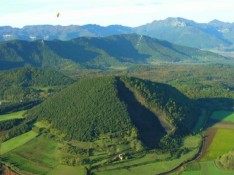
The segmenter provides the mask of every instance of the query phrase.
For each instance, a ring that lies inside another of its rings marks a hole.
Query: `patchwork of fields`
[[[207,128],[205,145],[203,151],[203,155],[199,161],[195,161],[188,164],[187,165],[185,170],[182,175],[230,175],[234,174],[234,172],[229,170],[222,169],[216,165],[215,160],[221,156],[222,155],[234,149],[234,112],[230,111],[216,111],[211,115],[210,120],[212,121],[213,125],[208,124],[210,128]]]
[[[25,172],[30,173],[37,174],[60,175],[67,174],[71,175],[75,174],[86,175],[85,166],[73,166],[61,165],[60,161],[62,158],[67,156],[60,150],[61,143],[44,135],[39,135],[33,131],[29,131],[29,132],[13,138],[1,144],[1,160],[13,170],[24,174]],[[100,175],[132,175],[130,174],[139,175],[143,174],[146,175],[151,175],[156,173],[154,172],[161,173],[173,169],[185,161],[194,157],[198,150],[200,142],[200,136],[198,135],[187,137],[184,141],[183,147],[193,150],[185,154],[181,157],[169,160],[170,154],[166,153],[162,154],[154,153],[147,153],[135,159],[131,159],[120,162],[112,163],[94,170],[95,174]],[[212,120],[216,120],[216,124],[208,129],[207,135],[211,137],[208,144],[203,157],[197,162],[191,162],[187,164],[183,175],[204,175],[209,174],[216,175],[230,175],[234,172],[222,169],[221,169],[215,164],[214,160],[220,156],[226,153],[234,148],[234,129],[218,127],[217,123],[224,121],[229,122],[230,126],[234,125],[234,113],[227,111],[218,111],[213,113],[210,119]],[[19,112],[0,116],[3,120],[7,120],[17,118],[21,118],[25,111],[21,111]],[[104,157],[106,153],[102,153],[94,152],[93,159]],[[87,144],[80,142],[76,143],[72,143],[80,147],[87,147]]]

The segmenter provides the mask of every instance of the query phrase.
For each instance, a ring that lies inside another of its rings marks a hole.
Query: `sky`
[[[193,20],[200,23],[208,22],[214,19],[217,19],[226,22],[234,22],[234,0],[0,0],[0,26],[5,26],[22,27],[26,25],[39,25],[46,24],[67,26],[68,25],[75,25],[96,24],[104,26],[116,24],[134,27],[149,23],[155,20],[162,20],[168,17],[180,17]],[[59,17],[56,16],[59,12]]]

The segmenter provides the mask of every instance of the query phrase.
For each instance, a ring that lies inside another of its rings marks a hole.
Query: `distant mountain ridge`
[[[79,37],[103,37],[107,36],[114,35],[126,34],[135,33],[152,37],[168,41],[177,44],[192,47],[203,49],[218,48],[222,48],[231,46],[234,42],[234,23],[228,23],[216,20],[214,20],[208,23],[198,23],[194,21],[181,18],[168,18],[164,20],[156,20],[151,23],[146,24],[138,27],[130,27],[118,25],[112,25],[104,27],[99,25],[91,24],[81,26],[77,25],[63,26],[41,25],[30,26],[26,26],[22,28],[13,28],[9,26],[0,27],[0,41],[15,40],[15,39],[31,41],[38,40],[64,40],[64,41],[73,39]]]
[[[26,26],[22,28],[13,28],[9,26],[0,27],[0,41],[17,40],[25,40],[29,41],[40,40],[70,40],[79,37],[91,37],[106,36],[120,34],[132,33],[133,32],[131,28],[119,25],[112,25],[105,27],[93,24],[90,24],[81,26],[77,25],[64,26],[56,25],[58,26],[48,25],[38,25]]]
[[[135,28],[136,33],[147,35],[151,37],[154,37],[160,39],[166,40],[170,42],[191,47],[206,49],[213,48],[220,48],[227,47],[233,44],[233,42],[228,35],[224,35],[223,30],[222,31],[220,30],[211,23],[197,23],[191,20],[189,20],[182,18],[168,18],[164,20],[156,20],[151,23],[144,25]],[[234,23],[228,23],[232,26],[234,26]],[[223,29],[225,28],[222,24]]]
[[[53,68],[57,70],[64,70],[82,68],[93,68],[104,69],[119,66],[126,66],[138,64],[152,64],[166,62],[204,63],[215,62],[224,62],[230,59],[214,53],[172,44],[168,42],[140,35],[132,34],[126,34],[124,35],[117,35],[105,37],[82,37],[68,41],[62,41],[58,40],[50,41],[20,41],[20,40],[1,42],[0,45],[0,69],[8,69],[30,65],[36,67],[40,67],[47,68],[45,67]]]

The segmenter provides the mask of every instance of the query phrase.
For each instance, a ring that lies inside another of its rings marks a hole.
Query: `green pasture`
[[[86,175],[86,172],[84,167],[82,166],[77,167],[62,165],[60,165],[48,173],[48,175]]]
[[[187,160],[192,158],[197,152],[197,150],[194,150],[190,152],[177,159],[170,160],[166,160],[162,161],[163,160],[157,160],[157,155],[155,155],[155,157],[154,161],[148,162],[147,161],[144,162],[144,157],[142,160],[140,160],[145,163],[133,164],[130,161],[123,164],[115,165],[111,165],[105,168],[101,168],[100,170],[94,172],[98,175],[120,175],[118,174],[125,175],[142,175],[142,174],[146,175],[150,175],[166,172],[172,169],[173,169],[179,165],[183,162]]]
[[[205,162],[201,162],[199,163],[200,165],[200,170],[194,170],[196,171],[191,170],[187,170],[181,175],[233,175],[234,173],[234,171],[230,171],[218,168],[213,161],[209,161]]]
[[[13,119],[23,118],[23,114],[27,111],[24,110],[22,111],[15,112],[13,113],[0,115],[0,121],[3,121]]]
[[[0,149],[0,153],[1,155],[10,151],[22,145],[23,145],[37,136],[37,132],[36,134],[34,131],[30,131],[28,132],[23,134],[19,136],[13,138],[7,141],[2,143]]]
[[[220,121],[234,122],[234,112],[232,111],[228,111],[220,110],[222,111],[217,111],[213,112],[212,116],[211,114],[211,119],[217,120]]]
[[[203,157],[201,161],[204,161],[213,160],[226,153],[233,149],[234,149],[234,130],[230,129],[220,129],[222,128],[218,129],[216,134],[209,148],[208,149],[207,153],[205,157]]]
[[[13,167],[13,169],[19,170],[18,172],[23,173],[25,171],[32,174],[46,174],[54,168],[59,165],[59,162],[62,156],[62,154],[60,150],[59,149],[59,143],[50,138],[45,137],[47,136],[42,135],[40,136],[35,138],[26,144],[22,146],[18,147],[10,152],[7,153],[2,156],[4,163],[8,164]]]
[[[7,152],[1,156],[2,161],[17,172],[23,174],[36,174],[61,175],[65,174],[74,175],[78,174],[81,175],[85,175],[86,174],[84,166],[88,166],[90,165],[78,166],[73,166],[75,167],[60,164],[60,160],[64,157],[70,156],[66,153],[64,153],[59,149],[60,143],[52,138],[48,138],[48,136],[43,134],[35,138],[36,134],[35,135],[32,140],[28,142],[22,146],[19,145],[11,149]],[[133,158],[121,161],[117,161],[109,164],[103,165],[98,169],[94,169],[94,173],[97,175],[115,175],[119,174],[128,175],[139,175],[143,174],[147,175],[151,175],[156,173],[160,173],[168,171],[176,167],[183,162],[193,157],[197,153],[201,139],[202,138],[198,135],[186,137],[181,148],[188,148],[190,151],[184,154],[180,157],[172,159],[170,153],[166,153],[156,152],[142,153],[132,154]],[[101,159],[96,165],[101,165],[102,159],[104,163],[109,157],[105,151],[103,152],[96,150],[93,155],[89,157],[90,160],[95,159]],[[95,146],[87,142],[74,142],[71,144],[81,147],[90,147]],[[22,135],[17,137],[22,137],[24,134]],[[40,122],[38,125],[42,125]],[[33,133],[31,130],[29,133]],[[10,142],[10,140],[4,143]],[[116,142],[113,139],[112,142]]]
[[[141,157],[131,160],[125,160],[121,162],[117,162],[100,168],[94,172],[98,175],[120,175],[118,174],[125,175],[150,175],[158,173],[162,173],[170,170],[173,169],[179,165],[183,162],[189,159],[192,159],[194,156],[198,151],[201,139],[202,138],[198,135],[194,135],[196,136],[190,136],[186,137],[184,141],[183,148],[188,148],[193,150],[181,156],[182,157],[176,158],[171,160],[170,155],[169,153],[149,153]]]

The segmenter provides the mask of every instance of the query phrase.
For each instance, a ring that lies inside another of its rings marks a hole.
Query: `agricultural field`
[[[43,135],[41,135],[33,139],[26,144],[21,146],[20,145],[15,149],[1,156],[3,161],[8,165],[14,170],[21,173],[25,171],[30,173],[37,174],[45,174],[52,170],[55,167],[59,165],[59,162],[62,156],[62,154],[60,150],[59,149],[59,143]],[[30,131],[31,134],[34,131]]]
[[[82,166],[76,167],[72,166],[60,165],[58,166],[47,174],[50,175],[66,175],[64,174],[69,175],[86,175],[86,172],[84,167]]]
[[[36,134],[34,131],[30,131],[28,132],[13,138],[1,144],[0,151],[0,153],[1,155],[10,151],[26,143],[31,140],[37,136],[37,132]]]
[[[181,157],[181,158],[170,160],[161,161],[156,159],[150,163],[144,160],[141,161],[145,163],[139,164],[133,164],[132,166],[130,161],[128,166],[128,164],[126,161],[125,165],[127,166],[123,167],[122,165],[118,167],[119,166],[112,166],[108,167],[110,168],[109,170],[99,171],[96,172],[97,175],[110,175],[108,174],[115,175],[120,175],[118,174],[125,175],[143,175],[141,174],[147,175],[151,175],[157,173],[162,173],[167,171],[173,169],[183,162],[189,159],[193,158],[193,157],[197,152],[197,150],[195,150]]]
[[[61,160],[65,157],[70,156],[70,155],[61,151],[61,144],[57,141],[43,134],[35,138],[23,145],[18,145],[18,147],[9,149],[10,150],[1,156],[1,157],[5,164],[7,165],[17,172],[24,174],[26,172],[36,174],[62,175],[63,174],[75,175],[78,173],[81,175],[86,175],[85,166],[89,167],[89,164],[80,166],[70,166],[61,164]],[[133,158],[115,162],[105,165],[99,169],[94,169],[93,172],[98,175],[113,174],[129,174],[142,174],[143,172],[147,175],[155,174],[155,172],[164,172],[177,166],[188,159],[192,159],[197,152],[200,144],[200,138],[199,134],[194,136],[189,136],[184,140],[183,145],[180,149],[188,148],[190,151],[181,155],[181,157],[175,158],[171,158],[171,153],[164,153],[156,152],[133,154]],[[94,150],[89,159],[92,160],[102,159],[104,164],[109,157],[106,151]],[[75,142],[71,144],[81,147],[94,146],[89,143],[81,142]],[[94,144],[100,145],[102,141],[100,140]],[[9,143],[12,139],[2,144],[6,147],[5,143]],[[121,145],[118,145],[118,150],[121,149]],[[118,141],[112,140],[112,144]],[[123,147],[122,149],[124,150],[127,148]],[[28,132],[33,134],[33,131]],[[97,166],[100,162],[96,164]],[[22,137],[22,135],[18,137]]]
[[[192,167],[191,168],[191,164],[187,171],[183,172],[183,174],[181,175],[233,175],[234,173],[233,171],[230,171],[218,168],[214,162],[215,161],[205,161],[207,162],[203,162],[197,163],[195,162],[196,165]]]
[[[210,146],[209,147],[205,157],[203,157],[201,161],[204,161],[213,160],[224,154],[228,152],[234,148],[234,141],[233,143],[234,137],[234,130],[230,129],[220,129],[222,128],[218,129],[216,134]]]
[[[116,175],[143,175],[141,174],[147,175],[151,175],[157,173],[162,173],[173,169],[179,165],[183,162],[189,159],[192,159],[198,151],[200,143],[200,137],[201,136],[198,135],[194,136],[190,136],[185,139],[182,148],[184,148],[193,149],[187,153],[183,154],[181,157],[175,158],[173,159],[169,153],[160,154],[156,153],[150,153],[145,155],[140,158],[133,160],[124,160],[123,162],[115,163],[108,165],[94,171],[97,175],[109,175],[107,174]]]
[[[14,119],[18,119],[23,118],[23,114],[27,111],[23,110],[21,111],[20,111],[12,113],[0,115],[0,123],[2,121]]]
[[[230,111],[226,111],[222,110],[222,111],[214,111],[210,118],[212,120],[216,120],[217,123],[214,125],[212,125],[207,129],[206,134],[207,135],[206,142],[204,147],[203,154],[204,154],[201,159],[195,162],[195,161],[192,162],[187,164],[183,173],[183,175],[230,175],[234,174],[234,172],[229,170],[223,169],[217,166],[215,162],[219,157],[228,152],[234,149],[234,131],[233,127],[234,123],[234,113]]]

